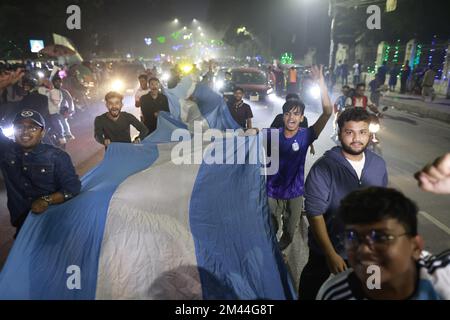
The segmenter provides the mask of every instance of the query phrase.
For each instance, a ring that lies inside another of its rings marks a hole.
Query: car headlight
[[[216,89],[218,90],[223,88],[224,86],[224,82],[223,80],[219,80],[215,82]]]
[[[181,71],[185,74],[189,74],[193,69],[193,65],[191,64],[183,64],[185,65],[181,65]]]
[[[321,91],[319,86],[318,85],[314,85],[309,88],[309,93],[313,99],[319,99],[321,95]]]
[[[168,73],[163,73],[161,77],[161,80],[166,81],[168,81],[170,78],[170,74]]]
[[[377,133],[380,129],[380,125],[377,123],[370,123],[369,127],[369,131],[372,133]]]
[[[9,127],[2,128],[3,135],[7,137],[7,138],[11,138],[14,137],[14,130],[13,126],[9,126]]]
[[[111,89],[114,91],[121,91],[123,90],[125,86],[123,81],[119,79],[112,81]]]

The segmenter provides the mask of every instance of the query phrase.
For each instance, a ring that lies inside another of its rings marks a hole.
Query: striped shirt
[[[416,286],[416,290],[409,299],[412,300],[450,300],[450,249],[436,256],[423,252],[421,258],[418,262],[417,266],[419,270],[418,280]],[[362,290],[361,283],[352,269],[349,269],[327,280],[321,288],[317,296],[317,300],[364,300],[369,299]]]

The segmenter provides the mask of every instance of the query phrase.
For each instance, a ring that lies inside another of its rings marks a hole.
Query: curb
[[[416,105],[390,98],[382,98],[381,101],[384,105],[389,106],[393,106],[398,109],[413,113],[425,118],[429,118],[450,124],[450,112],[443,111],[432,108],[427,108],[422,106]],[[449,109],[450,111],[450,106]]]

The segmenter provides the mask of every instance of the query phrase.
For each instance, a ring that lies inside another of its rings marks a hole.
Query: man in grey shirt
[[[111,142],[116,142],[131,143],[132,140],[130,134],[130,125],[134,126],[139,131],[140,135],[132,141],[133,143],[140,143],[140,141],[146,137],[149,132],[146,126],[142,123],[133,115],[129,113],[121,111],[123,104],[123,96],[116,92],[109,92],[105,97],[106,105],[108,112],[96,117],[94,122],[95,130],[95,137],[96,141],[108,147]]]

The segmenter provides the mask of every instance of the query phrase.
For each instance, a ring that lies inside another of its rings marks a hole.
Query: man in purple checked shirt
[[[267,176],[267,189],[269,200],[269,205],[275,230],[276,233],[279,227],[279,223],[283,218],[283,232],[279,244],[281,250],[286,249],[292,241],[297,226],[300,218],[303,205],[304,181],[304,167],[307,151],[312,142],[319,136],[330,117],[332,113],[332,105],[328,95],[326,83],[324,79],[322,66],[318,67],[314,66],[312,70],[313,79],[318,82],[321,92],[323,112],[319,118],[313,126],[306,129],[300,128],[300,124],[303,120],[304,116],[305,105],[300,101],[289,101],[284,104],[283,109],[283,115],[284,127],[279,129],[271,129],[280,131],[278,143],[271,142],[271,153],[275,152],[279,152],[279,169],[277,174]]]

